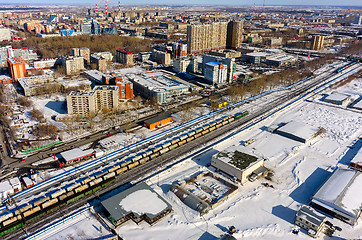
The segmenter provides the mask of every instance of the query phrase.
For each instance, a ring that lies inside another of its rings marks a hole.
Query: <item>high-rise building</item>
[[[124,64],[128,66],[132,66],[134,64],[133,59],[133,53],[130,51],[128,51],[120,48],[116,50],[117,52],[116,61],[119,63]]]
[[[92,34],[92,24],[90,23],[83,23],[85,24],[81,24],[81,32],[84,34]]]
[[[317,35],[312,37],[311,45],[311,49],[314,50],[319,50],[323,49],[324,41],[324,36]]]
[[[12,57],[14,58],[9,58],[7,59],[8,63],[8,68],[11,76],[14,81],[17,81],[18,78],[21,78],[26,77],[25,61],[20,57]]]
[[[216,22],[208,24],[188,25],[187,30],[187,47],[188,53],[193,54],[201,53],[207,51],[213,50],[222,49],[226,48],[227,42],[227,30],[228,22]]]
[[[84,58],[79,56],[79,57],[68,56],[62,58],[62,64],[65,69],[66,75],[70,75],[78,72],[84,70]]]
[[[208,62],[205,67],[204,77],[209,83],[215,85],[219,85],[219,86],[226,83],[227,81],[227,69],[226,65],[223,64],[218,62]]]
[[[127,80],[117,80],[116,78],[116,86],[118,87],[119,91],[119,99],[133,99],[133,83],[131,81]]]
[[[236,48],[241,46],[243,39],[243,22],[241,21],[231,21],[228,23],[227,36],[227,47],[232,49],[236,49]]]
[[[159,63],[167,66],[171,64],[171,56],[170,54],[166,52],[160,51],[154,49],[151,55],[151,59]]]
[[[119,101],[119,91],[118,86],[96,86],[94,89],[88,92],[78,92],[74,91],[70,93],[67,97],[67,104],[68,114],[72,114],[82,116],[88,116],[96,113],[100,111],[113,111],[118,109]]]
[[[85,61],[86,64],[90,64],[90,52],[89,48],[72,48],[72,56],[77,57],[83,57]]]
[[[10,29],[4,28],[0,28],[0,41],[11,41],[11,33]]]
[[[181,58],[173,61],[173,70],[176,72],[189,72],[193,73],[197,72],[198,68],[198,62],[196,58],[190,58],[192,59],[186,58]]]
[[[91,34],[100,34],[101,32],[101,28],[100,24],[96,21],[93,20],[91,24]]]

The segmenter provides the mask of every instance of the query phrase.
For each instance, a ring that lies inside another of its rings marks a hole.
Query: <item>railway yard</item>
[[[134,183],[153,178],[158,174],[190,158],[195,158],[219,144],[234,138],[240,133],[250,129],[278,113],[284,112],[293,106],[324,91],[334,84],[361,70],[361,64],[356,62],[347,63],[343,62],[336,62],[322,68],[313,76],[285,88],[269,90],[259,95],[248,98],[218,110],[203,115],[192,120],[176,126],[167,126],[157,133],[137,142],[124,146],[117,150],[107,153],[103,156],[66,167],[56,175],[33,186],[17,193],[6,199],[2,200],[0,220],[0,236],[5,239],[18,239],[30,237],[42,227],[55,220],[63,218],[67,214],[83,206],[93,206],[99,204],[104,195],[129,183]]]

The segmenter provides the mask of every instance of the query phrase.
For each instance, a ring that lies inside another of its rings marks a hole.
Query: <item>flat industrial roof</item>
[[[313,199],[322,203],[326,205],[331,208],[335,209],[355,218],[357,217],[362,208],[362,194],[361,190],[362,182],[362,176],[360,172],[355,170],[350,169],[338,168],[322,186],[313,197]]]
[[[277,129],[277,131],[287,133],[303,139],[307,140],[313,137],[314,135],[318,130],[311,126],[307,124],[300,122],[292,121]]]
[[[83,150],[79,149],[81,148],[75,148],[61,153],[60,154],[64,159],[67,162],[75,160],[81,158],[85,157],[95,152],[94,151],[93,149]]]
[[[164,115],[160,115],[150,119],[144,121],[144,123],[151,125],[152,124],[168,118],[172,116],[169,114],[162,114]]]
[[[350,96],[342,93],[334,92],[332,93],[325,98],[325,100],[330,101],[343,101],[349,97]]]
[[[111,214],[112,218],[116,221],[127,215],[132,213],[138,218],[145,215],[152,219],[158,216],[158,215],[166,210],[172,209],[172,206],[156,192],[150,187],[146,183],[142,182],[142,183],[136,185],[101,202],[104,208]]]
[[[261,159],[256,156],[243,152],[237,150],[235,146],[223,151],[216,154],[216,158],[237,168],[241,170],[247,169],[248,168],[253,165]]]

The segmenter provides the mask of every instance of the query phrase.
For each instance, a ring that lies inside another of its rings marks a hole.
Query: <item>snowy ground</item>
[[[138,225],[130,221],[116,230],[125,239],[198,239],[202,240],[218,238],[226,232],[228,226],[234,225],[237,229],[236,238],[257,239],[311,239],[303,231],[296,235],[291,233],[296,212],[302,204],[308,204],[311,197],[337,165],[343,165],[348,164],[344,157],[350,145],[362,134],[362,117],[361,113],[329,105],[320,104],[314,100],[319,98],[323,95],[318,95],[308,101],[301,102],[290,108],[237,135],[232,139],[222,142],[212,149],[192,158],[188,159],[145,181],[172,205],[174,211],[152,227],[145,223]],[[183,181],[198,172],[205,170],[213,154],[228,148],[232,145],[236,145],[242,149],[241,143],[249,139],[257,140],[244,148],[268,159],[265,164],[275,172],[271,182],[264,179],[240,186],[239,192],[222,204],[201,218],[196,212],[186,206],[172,193],[168,192],[171,185],[176,181]],[[265,127],[292,120],[302,122],[315,127],[322,127],[326,129],[326,133],[307,144],[300,143],[267,131]],[[352,227],[336,219],[330,219],[332,223],[341,227],[344,231],[335,233],[336,239],[362,239],[362,220],[360,219],[356,226]],[[362,85],[358,79],[336,90],[351,91],[361,94],[362,90]],[[67,234],[77,232],[72,226],[65,231],[55,233],[50,239],[67,238]],[[270,183],[274,188],[263,187],[262,182]],[[94,238],[93,232],[86,233],[85,238]],[[91,226],[91,222],[85,219],[82,224]],[[157,130],[161,131],[171,127],[171,124]],[[322,235],[320,239],[327,238]]]

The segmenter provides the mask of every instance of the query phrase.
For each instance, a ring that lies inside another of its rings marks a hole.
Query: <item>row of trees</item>
[[[89,48],[91,52],[96,52],[109,51],[115,54],[117,48],[121,48],[126,49],[135,53],[146,51],[150,51],[151,47],[152,41],[148,39],[143,39],[135,37],[121,36],[113,34],[104,34],[100,35],[82,35],[70,37],[56,37],[48,38],[30,37],[21,43],[21,47],[27,47],[35,50],[44,58],[55,58],[60,56],[69,55],[71,52],[71,48],[78,48],[85,47]]]

